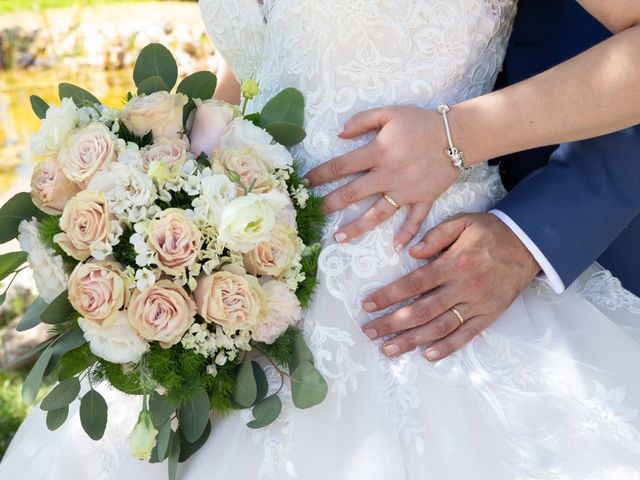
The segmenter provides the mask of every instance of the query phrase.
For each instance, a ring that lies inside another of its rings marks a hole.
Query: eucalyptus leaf
[[[81,385],[77,377],[72,377],[57,384],[44,398],[40,406],[41,409],[45,411],[51,411],[60,409],[66,407],[74,401],[80,392]]]
[[[12,252],[0,255],[0,281],[16,271],[20,266],[26,262],[28,256],[26,252],[18,251],[20,252]]]
[[[73,100],[77,107],[93,106],[96,104],[101,104],[100,100],[88,91],[78,86],[67,83],[61,83],[59,86],[59,97],[61,101],[64,98],[70,98]]]
[[[168,453],[170,436],[172,432],[171,427],[171,421],[167,421],[159,428],[159,432],[157,438],[157,455],[159,460],[162,461],[167,457]]]
[[[260,112],[256,112],[251,114],[245,115],[244,119],[249,121],[253,123],[255,125],[259,127],[261,127],[260,116]]]
[[[32,95],[30,98],[30,102],[33,110],[36,115],[39,119],[45,119],[47,110],[48,110],[49,106],[42,98],[36,95]]]
[[[7,296],[7,294],[8,290],[5,290],[0,296],[0,306],[2,306],[6,300]]]
[[[192,100],[195,99],[208,100],[213,97],[217,86],[217,77],[213,73],[206,71],[200,71],[188,76],[181,81],[177,88],[177,92],[182,93]]]
[[[169,91],[162,77],[157,75],[148,78],[142,81],[138,87],[138,95],[149,95],[161,91]]]
[[[168,467],[168,472],[169,480],[176,480],[177,474],[177,470],[180,456],[181,444],[180,440],[177,434],[171,432],[169,444]]]
[[[35,401],[42,383],[45,372],[53,354],[53,351],[48,347],[40,356],[24,381],[22,389],[22,398],[25,403],[29,405],[33,404]]]
[[[46,348],[54,341],[56,337],[52,337],[44,341],[17,357],[13,359],[10,363],[5,366],[5,369],[11,369],[19,365],[23,362],[29,359]]]
[[[68,291],[65,290],[49,304],[40,317],[41,321],[44,323],[52,325],[63,323],[67,321],[74,310],[68,298]]]
[[[19,224],[24,220],[34,217],[41,219],[49,216],[38,209],[33,203],[30,194],[25,192],[20,192],[7,201],[0,209],[0,244],[17,238]]]
[[[253,410],[254,420],[247,424],[248,427],[254,429],[262,428],[274,422],[280,414],[282,410],[282,403],[280,399],[277,395],[272,395],[257,403]]]
[[[198,389],[196,393],[179,409],[179,414],[180,428],[188,442],[192,443],[198,440],[203,433],[209,419],[210,404],[207,392],[203,389]]]
[[[287,88],[280,92],[266,103],[261,112],[261,124],[265,127],[272,123],[290,123],[302,127],[304,124],[304,109],[305,107],[304,98],[301,92],[293,88]]]
[[[47,428],[51,431],[55,431],[63,425],[66,420],[68,416],[69,410],[68,406],[66,406],[56,410],[51,410],[47,412],[46,418],[46,422]]]
[[[101,394],[94,390],[90,390],[82,397],[79,411],[81,424],[84,430],[91,439],[96,441],[100,440],[103,436],[106,428],[108,416],[108,407],[106,402]]]
[[[44,374],[49,374],[56,366],[64,354],[70,351],[80,347],[86,343],[83,333],[80,329],[74,329],[68,331],[61,335],[54,341],[50,347],[52,351],[52,357]]]
[[[325,380],[320,373],[311,362],[305,361],[300,364],[295,370],[291,376],[292,399],[295,406],[302,409],[310,408],[319,404],[325,399],[328,391],[328,386]]]
[[[169,420],[177,408],[177,404],[169,399],[166,395],[161,395],[154,391],[151,395],[149,401],[149,410],[155,426],[158,428]]]
[[[239,369],[236,378],[236,388],[232,396],[232,400],[241,407],[248,408],[254,404],[257,397],[257,386],[252,364],[250,360],[245,359]]]
[[[211,432],[211,422],[209,421],[206,426],[204,431],[200,438],[194,443],[187,442],[181,430],[180,433],[180,448],[179,461],[182,463],[186,461],[204,445],[209,437]]]
[[[175,85],[178,77],[178,68],[175,59],[169,50],[161,44],[156,43],[152,43],[143,48],[139,55],[134,68],[133,76],[136,86],[140,87],[143,82],[151,77],[158,76],[162,79],[168,91],[171,91]]]
[[[49,304],[44,301],[41,297],[37,297],[34,301],[28,308],[19,322],[16,328],[17,332],[23,332],[31,329],[35,327],[41,323],[40,316],[45,311]]]
[[[300,143],[306,138],[306,131],[301,127],[292,123],[279,122],[275,122],[264,126],[264,129],[279,143],[287,147],[291,147]]]
[[[261,402],[266,396],[268,392],[269,386],[266,374],[260,364],[252,360],[253,371],[255,380],[256,380],[257,392],[255,403]]]
[[[302,334],[296,336],[293,342],[293,357],[289,365],[289,371],[292,372],[296,370],[296,369],[301,363],[306,362],[314,363],[313,355],[311,351],[307,345],[305,340]]]

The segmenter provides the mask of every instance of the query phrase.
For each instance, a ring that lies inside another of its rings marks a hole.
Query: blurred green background
[[[57,84],[63,81],[80,85],[92,92],[107,105],[119,107],[128,90],[132,90],[131,69],[139,51],[148,43],[161,42],[175,54],[182,76],[204,68],[216,72],[218,58],[202,24],[197,1],[105,0],[0,0],[0,205],[18,191],[28,191],[33,162],[28,148],[30,136],[38,129],[39,121],[30,108],[29,96],[36,93],[50,103],[57,103]],[[17,321],[34,297],[30,276],[26,270],[16,280],[6,301],[0,308],[0,459],[4,453],[11,439],[28,411],[21,399],[21,384],[31,365],[23,364],[7,369],[7,363],[46,337],[48,333],[45,329],[36,329],[20,334],[14,331]],[[0,254],[19,249],[16,242],[0,246]],[[0,292],[6,288],[6,281]]]

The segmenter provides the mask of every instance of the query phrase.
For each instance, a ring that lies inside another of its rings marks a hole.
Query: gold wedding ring
[[[394,209],[399,210],[401,207],[402,206],[387,194],[383,194],[383,199],[389,203]]]
[[[460,326],[461,325],[465,322],[465,318],[464,317],[460,312],[460,311],[453,307],[449,310],[457,317],[460,322]]]

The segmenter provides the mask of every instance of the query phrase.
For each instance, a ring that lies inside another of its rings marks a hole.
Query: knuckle
[[[425,284],[423,279],[419,275],[410,275],[406,278],[402,287],[407,293],[412,294],[416,294],[421,293],[423,289]]]
[[[371,217],[373,221],[377,224],[384,222],[387,218],[387,216],[384,211],[377,207],[372,207],[371,212]]]
[[[463,270],[472,270],[475,266],[476,262],[474,256],[467,253],[461,253],[456,257],[454,265],[456,269]]]
[[[356,202],[358,199],[358,190],[352,185],[347,185],[342,188],[341,193],[341,198],[345,203],[350,204]]]
[[[338,158],[328,164],[328,171],[331,176],[335,178],[335,177],[339,178],[343,176],[344,168],[344,162],[342,158]]]
[[[415,310],[414,318],[418,324],[423,325],[429,323],[433,318],[433,308],[428,304],[419,305]]]
[[[439,321],[434,323],[434,332],[437,336],[437,338],[442,338],[449,334],[451,330],[447,322],[443,321]]]

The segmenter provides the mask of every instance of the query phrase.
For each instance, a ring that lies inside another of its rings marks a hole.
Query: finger
[[[366,212],[354,221],[342,227],[336,231],[335,238],[337,242],[342,243],[350,241],[371,230],[397,213],[397,209],[384,199],[380,199]]]
[[[431,208],[429,204],[422,203],[418,204],[412,205],[406,221],[394,239],[395,250],[399,251],[403,250],[406,245],[417,235],[429,213]]]
[[[309,183],[309,187],[313,187],[334,181],[361,172],[368,170],[373,166],[373,162],[375,158],[371,151],[371,146],[367,146],[337,157],[329,161],[324,163],[308,172],[305,176]]]
[[[444,338],[436,342],[426,350],[424,356],[430,361],[434,361],[439,360],[462,348],[479,334],[496,319],[486,315],[481,315],[466,320],[461,326],[452,333]]]
[[[448,277],[450,270],[444,267],[445,263],[437,259],[432,262],[415,270],[409,274],[393,282],[365,299],[363,303],[363,307],[365,311],[370,312],[378,311],[412,298],[418,295],[424,294],[444,284]]]
[[[373,172],[360,177],[344,186],[333,191],[324,198],[323,205],[323,210],[327,213],[331,213],[343,209],[352,204],[369,197],[379,192],[379,183],[377,177]]]
[[[452,245],[468,225],[468,219],[464,216],[458,216],[444,222],[430,230],[426,233],[422,241],[412,248],[411,247],[410,253],[414,258],[423,259],[432,257]]]
[[[450,309],[426,324],[415,327],[400,334],[388,341],[383,345],[382,350],[387,356],[396,356],[413,350],[418,347],[435,341],[443,338],[452,333],[461,326],[459,319]],[[468,305],[457,305],[456,308],[462,312],[470,310]]]
[[[342,131],[337,135],[344,139],[349,139],[357,137],[374,130],[380,130],[388,120],[386,111],[382,108],[375,108],[355,114],[344,126]]]
[[[411,328],[427,324],[444,313],[454,305],[453,295],[445,287],[434,291],[421,297],[414,302],[396,311],[376,319],[370,322],[363,327],[363,331],[369,338],[374,339],[400,333]]]

